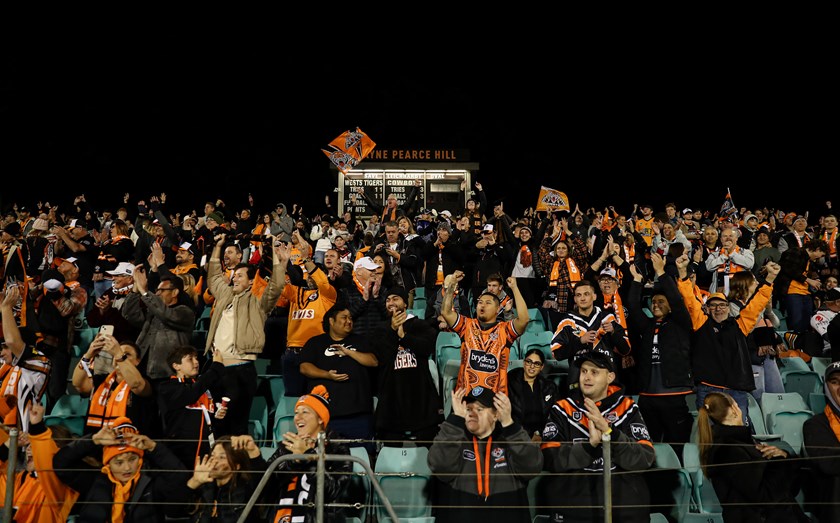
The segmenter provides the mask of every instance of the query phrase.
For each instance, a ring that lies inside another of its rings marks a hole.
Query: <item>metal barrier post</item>
[[[316,483],[317,487],[316,498],[316,523],[323,523],[324,511],[324,496],[325,474],[325,432],[321,431],[317,435],[318,459],[316,469]]]
[[[6,482],[6,486],[3,515],[3,523],[11,523],[13,512],[13,498],[15,486],[15,474],[18,445],[18,430],[12,427],[9,433],[9,457],[7,461]]]
[[[605,509],[604,519],[605,523],[612,523],[612,502],[611,479],[611,450],[610,446],[611,438],[609,434],[603,433],[601,437],[604,475],[604,511]]]

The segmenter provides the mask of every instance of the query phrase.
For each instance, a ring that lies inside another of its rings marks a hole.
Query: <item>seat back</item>
[[[691,482],[692,502],[696,512],[703,513],[712,513],[721,514],[722,510],[719,500],[710,481],[705,477],[701,468],[700,460],[699,449],[696,443],[686,443],[683,447],[683,467],[688,472]]]
[[[72,415],[77,416],[87,416],[90,401],[88,396],[72,395],[63,395],[58,398],[50,413],[51,416],[68,416]]]
[[[823,382],[824,380],[825,371],[827,367],[831,362],[831,358],[819,357],[812,357],[810,362],[813,367],[814,372],[816,372],[820,377]]]
[[[381,447],[376,460],[375,470],[377,478],[384,493],[398,517],[403,518],[426,517],[431,516],[430,496],[428,491],[432,474],[427,462],[428,454],[428,447]],[[388,515],[379,499],[376,504],[380,521]]]
[[[822,388],[822,380],[819,374],[813,371],[803,371],[798,370],[787,372],[781,375],[785,392],[798,392],[806,402],[812,392],[819,392]]]
[[[361,521],[366,521],[368,512],[371,502],[371,494],[372,490],[369,478],[365,472],[362,466],[354,462],[352,470],[353,473],[345,491],[345,502],[352,504],[359,504],[359,508],[346,508],[343,513],[350,518],[356,517]],[[349,448],[351,454],[370,464],[370,459],[368,453],[364,447],[359,446]]]
[[[683,468],[679,458],[671,445],[667,443],[653,443],[654,449],[656,453],[656,457],[653,469],[645,473],[645,480],[647,481],[651,498],[651,506],[657,511],[668,515],[676,521],[682,521],[683,517],[689,511],[691,498],[691,480],[687,471]]]
[[[800,357],[794,356],[783,358],[783,362],[784,366],[780,368],[780,371],[783,375],[787,372],[795,370],[803,371],[807,371],[811,370],[807,362],[803,361],[805,360]]]
[[[288,414],[276,416],[273,429],[273,435],[274,445],[279,447],[281,441],[284,433],[289,432],[296,432],[294,425],[294,414]]]
[[[519,348],[519,353],[518,358],[523,358],[528,351],[533,348],[539,348],[543,353],[547,360],[554,358],[551,349],[551,341],[553,337],[553,333],[547,330],[531,331],[527,331],[519,337],[517,344]]]
[[[790,445],[797,453],[801,452],[803,440],[802,430],[804,422],[811,418],[814,413],[807,411],[777,411],[768,415],[767,422],[768,430],[782,435],[782,439]]]
[[[797,393],[770,393],[764,392],[761,398],[761,409],[766,419],[771,413],[782,410],[786,411],[809,410],[803,397]]]
[[[764,435],[768,434],[766,427],[764,415],[760,406],[752,394],[747,394],[748,404],[748,414],[751,424],[753,425],[755,434],[760,435]]]
[[[449,359],[455,359],[460,361],[460,354],[461,342],[460,338],[456,333],[447,331],[442,331],[437,334],[436,342],[435,359],[439,369],[443,368]]]
[[[408,518],[427,517],[432,515],[432,509],[428,490],[432,475],[427,461],[429,454],[429,449],[425,447],[382,447],[376,459],[376,477],[382,490],[398,518]],[[377,494],[377,511],[380,521],[388,515]]]
[[[809,395],[809,405],[812,411],[816,414],[823,412],[827,404],[827,400],[825,394],[818,392],[814,392]]]

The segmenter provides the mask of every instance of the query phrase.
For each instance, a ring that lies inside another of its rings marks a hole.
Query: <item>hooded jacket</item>
[[[553,521],[575,522],[580,521],[599,521],[603,519],[603,447],[589,444],[589,421],[580,389],[574,389],[568,398],[562,399],[552,406],[543,434],[542,450],[547,471],[561,474],[552,477],[549,490],[557,495],[553,502]],[[606,398],[596,403],[601,413],[611,426],[611,454],[612,466],[613,520],[629,523],[649,521],[649,493],[646,482],[640,475],[620,472],[649,470],[655,460],[655,451],[637,404],[624,394],[623,386],[613,384],[608,387]],[[627,504],[632,508],[621,508]]]
[[[279,221],[275,220],[272,220],[270,226],[270,231],[279,241],[291,242],[291,235],[295,227],[295,222],[289,214],[285,205],[281,203],[278,207],[282,208],[282,212],[279,216]]]
[[[840,505],[836,504],[840,497],[840,406],[825,383],[824,387],[827,403],[826,408],[805,422],[803,426],[803,438],[805,452],[811,460],[811,471],[815,477],[813,483],[816,487],[816,500],[828,504],[814,507],[812,511],[819,517],[819,521],[840,521]],[[835,360],[826,375],[826,383],[833,366],[838,364]]]

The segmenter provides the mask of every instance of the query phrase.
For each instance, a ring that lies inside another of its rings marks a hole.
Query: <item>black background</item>
[[[84,193],[95,207],[118,207],[126,191],[132,202],[163,191],[170,195],[170,211],[201,210],[204,201],[221,197],[229,207],[240,208],[252,192],[258,209],[269,209],[277,202],[304,204],[309,215],[321,211],[324,196],[337,186],[337,173],[320,149],[340,133],[358,126],[382,147],[467,149],[480,168],[474,179],[483,183],[490,202],[502,197],[513,212],[534,204],[541,184],[565,191],[572,203],[630,210],[633,203],[651,202],[659,209],[669,200],[681,207],[719,208],[729,186],[737,207],[765,205],[800,212],[821,207],[836,185],[836,163],[830,153],[834,141],[826,131],[834,111],[827,95],[829,71],[805,65],[795,53],[750,56],[686,54],[680,62],[638,58],[557,68],[536,67],[518,58],[482,66],[461,62],[444,68],[430,59],[408,62],[327,56],[302,57],[285,45],[228,46],[224,42],[213,45],[170,33],[156,35],[156,43],[116,41],[114,29],[104,38],[89,37],[45,46],[12,45],[5,57],[0,110],[5,184],[0,204],[47,202],[68,205],[76,194]]]

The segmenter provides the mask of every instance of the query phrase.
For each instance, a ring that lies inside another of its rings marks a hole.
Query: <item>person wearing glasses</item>
[[[139,264],[134,267],[134,285],[131,293],[125,300],[122,310],[123,317],[141,331],[136,341],[141,353],[141,371],[145,368],[146,374],[154,388],[161,381],[168,379],[172,372],[166,361],[167,355],[176,347],[190,344],[196,318],[194,309],[180,297],[183,292],[183,281],[180,277],[171,274],[161,276],[159,285],[154,291],[150,291],[147,273],[143,264]]]
[[[541,441],[541,434],[551,407],[559,398],[557,385],[543,373],[545,362],[545,355],[540,348],[533,348],[526,352],[522,367],[511,369],[508,373],[508,387],[513,419],[522,425],[535,442]]]
[[[744,416],[745,423],[749,425],[747,396],[755,387],[747,336],[756,324],[761,313],[772,298],[773,283],[780,271],[780,266],[773,262],[766,263],[767,275],[759,282],[756,290],[737,316],[731,318],[729,301],[723,293],[717,292],[710,295],[706,302],[708,313],[703,312],[702,305],[694,293],[694,285],[688,277],[688,256],[684,254],[675,260],[679,275],[678,288],[691,317],[693,332],[691,350],[691,363],[695,385],[697,408],[703,408],[706,395],[711,392],[722,392],[728,394],[735,400]]]

